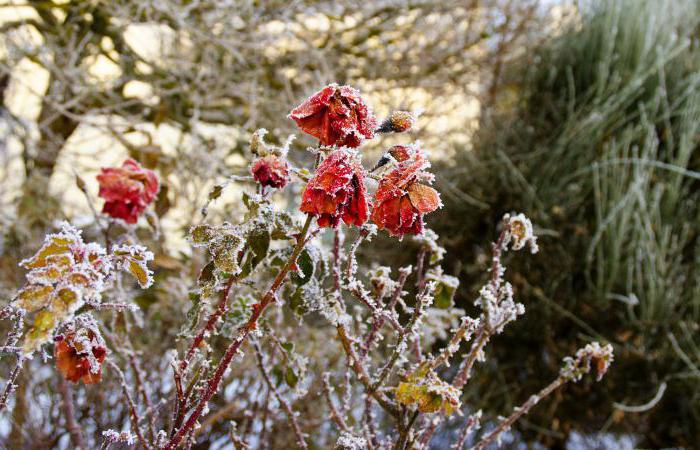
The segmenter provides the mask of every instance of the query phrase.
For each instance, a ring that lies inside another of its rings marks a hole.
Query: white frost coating
[[[367,441],[363,438],[344,431],[341,434],[336,442],[335,449],[338,450],[363,450],[367,448]]]

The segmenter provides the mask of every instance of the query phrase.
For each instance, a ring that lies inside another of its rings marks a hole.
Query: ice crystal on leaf
[[[440,379],[434,371],[426,367],[421,367],[407,377],[406,381],[400,383],[395,390],[396,398],[397,402],[406,405],[415,404],[420,412],[429,413],[433,413],[441,411],[449,415],[460,408],[461,404],[459,399],[460,391],[448,383]]]
[[[101,366],[106,356],[107,348],[94,319],[88,313],[77,317],[66,325],[60,334],[56,336],[55,350],[56,366],[63,376],[68,380],[75,383],[81,381],[86,384],[98,383],[101,379]]]
[[[151,275],[146,265],[154,256],[142,246],[117,246],[110,255],[98,243],[84,243],[80,231],[67,223],[62,223],[59,233],[47,235],[42,246],[35,255],[20,262],[20,266],[29,270],[26,277],[28,283],[15,295],[12,305],[29,313],[35,313],[33,326],[26,335],[23,348],[28,355],[50,340],[51,334],[57,327],[71,319],[76,311],[84,305],[98,306],[103,292],[114,275],[115,270],[123,269],[133,274],[143,288],[151,283]]]
[[[586,374],[590,372],[592,367],[596,370],[596,380],[600,381],[607,371],[614,358],[612,345],[608,344],[602,346],[597,342],[593,342],[578,350],[574,357],[568,357],[564,358],[562,367],[559,374],[566,379],[572,381],[578,381]]]
[[[510,242],[512,250],[520,250],[526,246],[524,245],[529,245],[532,253],[537,253],[539,249],[537,243],[537,239],[533,231],[533,227],[531,222],[523,213],[512,216],[507,214],[504,216],[504,220],[507,224],[509,231],[506,239],[503,244],[507,246]]]

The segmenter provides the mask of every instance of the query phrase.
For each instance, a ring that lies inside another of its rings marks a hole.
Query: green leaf
[[[255,268],[267,255],[270,244],[270,233],[265,230],[257,230],[250,233],[248,237],[248,246],[254,255],[251,261],[252,267]]]
[[[303,250],[297,259],[296,265],[298,266],[298,271],[292,273],[291,276],[292,281],[299,286],[306,284],[310,280],[314,273],[314,262],[308,251]]]
[[[285,381],[290,388],[295,388],[299,380],[299,377],[291,366],[288,366],[285,373]]]
[[[281,344],[282,347],[288,354],[293,352],[295,346],[293,342],[286,342]]]

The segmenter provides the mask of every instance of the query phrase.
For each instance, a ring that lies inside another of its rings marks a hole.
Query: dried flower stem
[[[71,440],[75,448],[83,450],[87,448],[83,437],[81,429],[75,419],[73,403],[72,391],[66,380],[63,376],[59,376],[58,383],[58,388],[61,395],[61,405],[65,416],[66,428],[70,434]]]
[[[295,415],[287,401],[280,394],[274,385],[265,366],[261,349],[258,342],[254,342],[253,345],[255,350],[260,371],[266,383],[285,412],[288,420],[293,430],[298,446],[303,450],[307,450],[308,448],[302,432]]]
[[[529,412],[531,408],[558,388],[566,383],[567,379],[563,376],[559,376],[548,385],[536,394],[529,397],[529,399],[519,407],[515,407],[512,414],[500,421],[496,428],[484,437],[474,446],[472,450],[482,450],[488,445],[497,439],[501,434],[509,429],[516,421]]]
[[[323,391],[330,409],[331,418],[338,426],[341,431],[350,432],[350,430],[348,426],[343,418],[339,413],[332,399],[332,391],[333,389],[330,383],[330,372],[323,373],[323,383],[324,389]]]
[[[143,435],[139,425],[140,419],[137,413],[135,404],[128,388],[124,374],[118,366],[113,361],[107,360],[108,364],[112,367],[119,377],[122,390],[128,406],[130,417],[132,430],[137,437],[142,446],[147,450],[152,449]]]
[[[248,321],[240,327],[236,335],[225,352],[212,376],[207,381],[207,386],[195,409],[166,445],[164,449],[171,450],[176,448],[185,436],[192,429],[204,410],[205,406],[218,390],[225,371],[243,343],[251,331],[257,329],[257,322],[262,313],[270,303],[274,301],[277,291],[284,282],[289,271],[306,244],[306,238],[313,219],[313,215],[308,215],[302,230],[297,239],[297,243],[289,259],[277,275],[269,289],[258,304],[254,305],[253,311]]]

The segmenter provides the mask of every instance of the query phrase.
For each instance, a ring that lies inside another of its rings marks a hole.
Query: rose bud
[[[255,181],[265,187],[282,188],[288,183],[290,178],[289,173],[289,168],[287,162],[282,158],[273,155],[258,158],[254,161],[251,167],[251,172]]]
[[[389,117],[382,122],[376,132],[381,133],[399,133],[411,130],[415,124],[416,118],[413,113],[406,111],[394,111]]]

